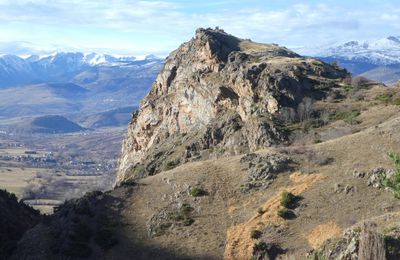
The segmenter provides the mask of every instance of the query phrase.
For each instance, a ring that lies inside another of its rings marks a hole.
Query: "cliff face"
[[[158,173],[190,160],[237,154],[285,142],[286,138],[285,131],[279,127],[278,119],[282,111],[288,108],[295,108],[306,97],[320,99],[324,97],[328,89],[347,75],[347,72],[315,59],[306,59],[287,49],[273,44],[261,44],[237,38],[219,29],[198,29],[194,38],[182,45],[167,58],[164,68],[155,81],[150,92],[141,103],[139,113],[134,116],[129,126],[127,135],[124,141],[117,183],[132,178],[138,178]]]

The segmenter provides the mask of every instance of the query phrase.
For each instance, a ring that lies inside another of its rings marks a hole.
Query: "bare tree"
[[[302,122],[307,120],[310,119],[311,116],[314,110],[313,100],[311,98],[307,97],[306,96],[298,106],[297,111],[299,119]]]
[[[290,107],[284,107],[280,110],[279,115],[281,120],[286,124],[294,122],[296,118],[296,113],[295,109],[294,109]]]
[[[366,78],[361,76],[356,77],[352,78],[351,83],[351,84],[354,88],[359,89],[366,86],[371,81]]]

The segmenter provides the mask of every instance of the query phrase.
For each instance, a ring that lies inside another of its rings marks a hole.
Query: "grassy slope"
[[[265,231],[261,240],[278,242],[282,247],[289,249],[288,254],[303,258],[308,251],[322,243],[325,239],[339,235],[345,229],[362,220],[392,212],[400,211],[398,203],[389,192],[367,186],[366,179],[353,177],[354,170],[366,171],[379,167],[391,168],[392,164],[385,154],[389,151],[400,151],[400,134],[397,130],[400,126],[399,108],[395,106],[374,105],[365,104],[364,109],[359,117],[363,123],[350,127],[350,134],[317,144],[296,145],[286,148],[279,148],[257,151],[261,154],[285,150],[298,164],[297,173],[292,172],[282,173],[269,189],[245,194],[240,192],[240,185],[245,181],[245,176],[240,167],[239,161],[242,156],[237,156],[202,162],[188,163],[172,170],[143,179],[128,197],[121,212],[123,222],[129,224],[119,229],[118,233],[124,241],[107,253],[109,257],[121,257],[128,254],[133,256],[138,252],[128,244],[138,239],[148,246],[171,250],[184,256],[208,258],[212,257],[229,259],[233,257],[248,258],[255,240],[250,240],[250,230],[255,227]],[[165,207],[171,207],[180,203],[189,203],[194,209],[194,224],[189,227],[180,227],[167,234],[150,239],[147,234],[146,225],[154,213]],[[304,198],[296,212],[298,216],[295,220],[284,221],[276,218],[276,214],[279,195],[285,189],[291,190]],[[189,186],[202,185],[209,193],[208,197],[194,198],[189,195]],[[327,156],[333,159],[332,163],[322,166],[315,162],[306,151],[314,151],[314,157]],[[353,186],[355,191],[348,193],[335,193],[334,188],[336,184]],[[339,121],[318,130],[322,132],[337,127],[345,127]],[[258,217],[257,210],[260,206],[270,210]],[[127,187],[112,191],[116,196]],[[317,180],[307,180],[308,176],[318,176]],[[236,244],[235,240],[242,241]]]

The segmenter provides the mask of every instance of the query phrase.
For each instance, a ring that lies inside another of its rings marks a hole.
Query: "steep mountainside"
[[[297,107],[305,97],[320,99],[325,97],[328,89],[347,76],[346,72],[316,59],[305,59],[283,47],[270,44],[260,44],[247,40],[239,39],[220,30],[199,29],[193,39],[181,46],[169,56],[162,71],[158,76],[150,92],[142,101],[138,115],[134,117],[124,144],[120,166],[118,182],[133,178],[151,175],[190,160],[217,156],[239,154],[286,141],[285,133],[279,127],[278,117],[280,112]]]

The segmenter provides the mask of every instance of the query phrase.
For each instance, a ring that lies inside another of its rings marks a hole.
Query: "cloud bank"
[[[254,0],[244,1],[199,1],[169,0],[160,1],[104,0],[30,0],[0,0],[0,31],[1,29],[0,42],[22,41],[34,43],[44,49],[49,49],[53,46],[63,46],[67,49],[100,50],[111,52],[138,54],[149,53],[166,54],[191,37],[197,27],[220,27],[232,34],[262,42],[273,42],[292,47],[308,45],[318,45],[355,39],[377,38],[395,34],[400,28],[400,9],[394,1],[376,1],[372,0],[362,1],[329,1],[294,1],[282,0],[258,1]]]

